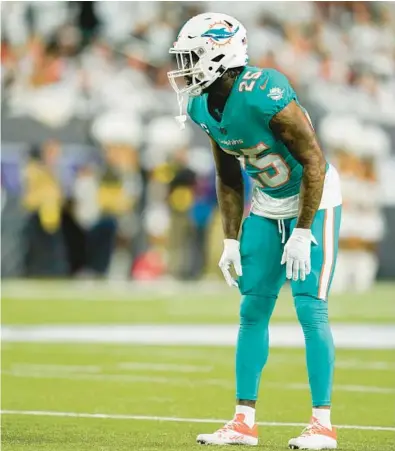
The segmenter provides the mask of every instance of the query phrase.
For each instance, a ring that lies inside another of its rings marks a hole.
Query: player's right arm
[[[224,152],[212,138],[210,138],[211,146],[215,162],[216,172],[216,188],[225,239],[224,240],[224,250],[220,260],[219,265],[229,286],[237,286],[237,282],[232,277],[229,270],[232,265],[237,275],[241,277],[242,273],[238,236],[243,216],[244,204],[244,188],[242,175],[239,161],[233,156]]]
[[[233,156],[224,152],[212,138],[210,138],[211,146],[215,162],[216,172],[216,188],[225,239],[232,239],[237,240],[243,215],[244,205],[244,188],[242,175],[239,161]]]

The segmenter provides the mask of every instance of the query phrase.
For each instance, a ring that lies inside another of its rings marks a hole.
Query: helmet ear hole
[[[214,58],[211,60],[214,62],[219,62],[226,56],[223,54],[219,54],[221,55],[218,55]]]
[[[200,59],[198,54],[196,52],[192,50],[191,52],[192,58],[192,64],[195,65],[199,60]]]
[[[226,56],[223,54],[219,54],[221,55],[218,55],[211,60],[214,62],[218,63]],[[222,66],[221,66],[215,71],[218,72],[222,77],[222,75],[225,71],[225,68]],[[212,70],[212,67],[210,67],[209,70]]]

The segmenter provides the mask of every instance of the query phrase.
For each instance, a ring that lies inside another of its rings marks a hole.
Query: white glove
[[[240,245],[239,241],[232,239],[224,239],[224,249],[221,258],[219,262],[219,266],[221,270],[228,285],[231,287],[233,286],[238,287],[237,281],[233,279],[230,273],[230,268],[232,264],[237,275],[240,276],[242,275],[242,271],[240,251]]]
[[[281,263],[282,264],[286,263],[286,277],[289,279],[304,281],[307,275],[310,274],[311,268],[310,254],[311,252],[311,242],[317,243],[310,229],[295,228],[284,247],[284,251],[282,256]]]

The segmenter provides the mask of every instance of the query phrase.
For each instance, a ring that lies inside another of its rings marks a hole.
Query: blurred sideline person
[[[27,244],[25,265],[27,277],[59,277],[67,275],[68,269],[62,226],[62,212],[64,196],[61,184],[60,166],[59,162],[61,151],[59,142],[51,140],[44,143],[41,148],[34,148],[31,152],[30,158],[24,170],[24,183],[23,206],[31,213],[26,225],[25,238]]]
[[[112,214],[107,214],[100,204],[100,189],[101,185],[100,176],[94,168],[87,165],[80,168],[77,172],[72,193],[72,200],[64,216],[64,227],[66,242],[68,246],[68,253],[72,275],[99,276],[106,276],[115,242],[115,237],[117,228],[116,219]]]
[[[269,354],[269,322],[280,290],[286,279],[290,279],[297,315],[305,337],[307,368],[312,399],[312,415],[310,423],[299,436],[291,439],[288,444],[291,449],[337,449],[337,434],[331,423],[330,414],[334,364],[334,345],[328,318],[328,296],[336,263],[342,203],[339,177],[335,168],[325,160],[308,115],[286,77],[275,69],[262,69],[248,65],[247,34],[243,25],[231,16],[215,13],[205,13],[192,18],[183,26],[170,52],[176,56],[178,69],[168,72],[169,80],[177,95],[179,114],[176,119],[183,127],[187,118],[183,105],[184,95],[189,97],[187,111],[192,120],[207,134],[211,142],[217,173],[217,192],[225,237],[223,253],[219,265],[229,286],[238,287],[242,295],[236,355],[236,405],[234,418],[213,434],[199,434],[197,443],[217,445],[235,444],[256,446],[259,442],[255,413],[261,375]],[[244,192],[241,165],[255,182],[251,212],[242,225]],[[231,277],[230,268],[235,269],[238,279]]]
[[[146,177],[145,206],[142,216],[147,236],[146,249],[135,260],[132,270],[132,277],[145,280],[165,276],[165,270],[171,278],[182,280],[199,279],[203,274],[206,266],[208,230],[211,224],[211,216],[216,207],[216,200],[213,187],[214,177],[210,151],[203,147],[190,147],[191,130],[181,131],[171,116],[158,116],[150,121],[145,130],[145,147],[142,153],[141,164]]]
[[[187,149],[178,149],[171,160],[170,165],[172,176],[168,188],[168,204],[170,212],[169,247],[169,273],[178,279],[190,279],[192,276],[194,228],[193,220],[191,216],[191,213],[194,202],[196,181],[196,175],[187,165]]]
[[[342,226],[340,232],[339,249],[337,267],[333,283],[333,291],[341,293],[346,292],[363,292],[369,290],[375,282],[378,266],[377,248],[385,233],[385,225],[381,202],[382,195],[378,178],[377,166],[378,160],[387,157],[389,150],[389,143],[388,138],[382,130],[376,127],[363,125],[355,117],[328,116],[322,121],[320,129],[327,148],[332,155],[341,176],[343,199],[343,207]]]
[[[67,238],[69,246],[69,252],[73,274],[80,272],[102,277],[108,273],[117,238],[126,252],[126,265],[130,265],[130,252],[131,228],[133,209],[139,197],[141,190],[141,182],[138,167],[138,148],[140,144],[140,121],[133,116],[119,112],[109,112],[98,117],[92,126],[92,135],[102,147],[104,164],[101,169],[88,165],[79,168],[73,190],[72,214],[67,216]],[[125,276],[129,270],[125,268]]]
[[[194,227],[192,241],[192,263],[191,274],[192,278],[197,279],[203,275],[207,268],[209,256],[209,235],[213,232],[212,223],[214,215],[217,210],[217,201],[215,189],[215,172],[212,163],[211,151],[205,147],[193,147],[188,154],[188,165],[195,174],[196,180],[194,191],[195,195],[191,213],[192,220]]]
[[[26,260],[25,256],[26,250],[26,222],[29,218],[30,214],[26,212],[25,208],[21,205],[20,198],[7,184],[2,177],[0,188],[1,193],[1,279],[9,277],[22,277],[26,275]]]
[[[191,212],[194,203],[196,179],[196,174],[189,166],[188,161],[191,133],[189,129],[184,133],[179,129],[172,116],[162,116],[151,120],[146,130],[147,146],[144,155],[144,168],[149,172],[149,178],[145,216],[149,225],[148,232],[152,246],[159,243],[156,238],[162,235],[162,244],[166,243],[167,256],[165,256],[169,275],[176,279],[185,280],[193,277],[193,261],[195,257],[193,253],[194,224]],[[163,203],[167,204],[167,209],[163,209]],[[155,217],[158,221],[151,221]]]
[[[92,128],[92,135],[102,145],[106,169],[102,174],[99,195],[100,206],[103,212],[116,218],[117,230],[116,236],[118,245],[116,255],[117,259],[114,263],[119,264],[119,271],[126,276],[129,274],[131,261],[139,248],[141,222],[139,207],[143,189],[143,180],[140,163],[140,149],[142,141],[142,125],[139,116],[130,111],[114,110],[106,113],[96,119]]]

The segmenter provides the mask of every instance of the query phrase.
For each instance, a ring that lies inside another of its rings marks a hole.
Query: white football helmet
[[[227,69],[246,65],[248,61],[246,28],[234,18],[225,14],[217,13],[204,13],[191,18],[182,28],[173,47],[168,51],[176,56],[178,69],[168,72],[168,77],[171,85],[177,94],[180,107],[180,115],[177,119],[181,122],[185,122],[185,116],[181,116],[182,112],[182,95],[186,94],[193,97],[201,95],[204,89],[211,85],[214,81],[223,75]]]

